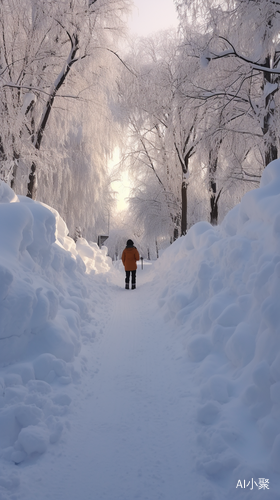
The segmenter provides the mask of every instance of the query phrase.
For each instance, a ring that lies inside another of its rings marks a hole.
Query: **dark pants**
[[[130,272],[132,276],[132,285],[135,285],[136,281],[136,270],[132,270],[134,271],[125,271],[126,273],[125,283],[128,284],[129,284],[130,278]]]

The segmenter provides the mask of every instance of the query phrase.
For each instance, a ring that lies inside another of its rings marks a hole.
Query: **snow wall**
[[[25,197],[18,196],[2,181],[0,187],[0,456],[15,463],[19,463],[31,456],[45,452],[50,443],[58,441],[63,429],[63,418],[71,401],[63,391],[63,385],[80,380],[79,366],[75,362],[80,351],[81,343],[91,342],[95,335],[98,322],[95,316],[95,310],[102,310],[106,292],[100,279],[112,266],[105,247],[99,249],[97,245],[81,238],[76,243],[67,236],[68,231],[65,223],[54,209]],[[88,280],[88,274],[95,275],[94,279]],[[0,497],[2,482],[0,473]]]
[[[220,226],[214,228],[207,222],[199,222],[191,228],[186,236],[179,239],[164,252],[156,265],[158,303],[167,321],[174,322],[181,333],[189,361],[192,365],[193,387],[198,397],[199,405],[194,416],[200,453],[196,465],[199,471],[210,480],[220,484],[229,474],[234,476],[229,481],[232,486],[231,498],[240,495],[241,485],[258,478],[270,478],[270,484],[279,482],[277,476],[280,472],[280,160],[275,160],[264,170],[259,188],[246,193],[240,204],[230,211]],[[274,496],[271,485],[269,498],[280,498],[280,492]],[[242,482],[236,490],[238,480]],[[253,493],[247,487],[248,495]]]

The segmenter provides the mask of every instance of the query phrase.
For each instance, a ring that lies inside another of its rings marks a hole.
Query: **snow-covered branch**
[[[269,67],[263,63],[263,64],[248,58],[241,54],[236,50],[234,46],[229,40],[222,36],[218,36],[218,38],[224,40],[228,44],[229,44],[231,48],[218,53],[210,52],[209,50],[209,55],[206,57],[209,62],[212,60],[220,59],[228,57],[233,56],[249,64],[252,69],[263,72],[273,74],[280,75],[280,68]]]
[[[38,93],[39,94],[43,94],[51,97],[52,93],[46,91],[41,88],[37,87],[21,85],[19,85],[12,83],[6,83],[2,85],[3,88],[7,87],[14,88],[21,90],[27,90]],[[79,99],[79,96],[75,96],[68,94],[56,94],[56,97],[66,98],[75,99]]]

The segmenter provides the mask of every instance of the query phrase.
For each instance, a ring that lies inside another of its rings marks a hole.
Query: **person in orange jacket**
[[[125,289],[129,289],[130,276],[130,272],[132,276],[132,289],[136,289],[136,273],[137,265],[136,263],[139,259],[139,253],[137,249],[134,245],[134,243],[130,238],[127,242],[127,247],[123,250],[122,255],[122,261],[125,268],[126,275],[125,280]]]

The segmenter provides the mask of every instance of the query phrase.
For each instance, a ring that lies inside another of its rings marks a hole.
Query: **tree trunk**
[[[159,253],[157,240],[155,240],[156,254],[157,260],[159,257]]]
[[[194,129],[194,124],[190,130],[189,134],[186,138],[183,147],[182,153],[181,153],[177,144],[174,140],[174,145],[177,153],[178,159],[182,169],[182,174],[181,197],[181,237],[187,233],[187,192],[188,182],[187,182],[189,175],[189,161],[192,156],[194,152],[194,146],[189,147],[189,143]]]
[[[266,166],[272,161],[278,158],[278,152],[277,148],[275,144],[269,144],[265,152],[265,166]]]
[[[29,182],[27,188],[27,197],[29,197],[32,199],[36,199],[37,189],[37,182],[36,169],[36,165],[33,161],[31,168],[31,171],[29,175]]]
[[[265,167],[272,161],[278,158],[277,142],[274,128],[273,127],[275,105],[274,92],[268,94],[265,98],[265,115],[263,121],[263,125],[262,129],[264,137],[265,143]],[[265,90],[266,85],[271,85],[277,82],[277,78],[279,81],[279,76],[276,76],[269,72],[264,72],[264,90]],[[271,60],[270,56],[266,56],[265,65],[269,69],[271,65]]]
[[[15,185],[16,177],[18,166],[19,155],[14,152],[13,158],[13,162],[12,175],[10,185],[11,183],[11,188],[14,189]]]
[[[5,180],[4,172],[5,170],[3,169],[2,171],[2,162],[4,163],[7,159],[4,148],[1,136],[0,137],[0,164],[1,180]]]
[[[216,184],[215,182],[211,184],[210,203],[210,223],[214,226],[218,224],[218,202],[222,189],[221,189],[217,195],[216,190]]]
[[[187,231],[187,190],[188,184],[185,178],[183,178],[181,192],[182,211],[181,218],[181,236],[186,235]]]
[[[216,173],[217,169],[218,161],[219,150],[223,139],[214,140],[214,144],[212,148],[209,152],[209,182],[210,204],[210,222],[213,226],[218,224],[218,201],[222,190],[221,189],[217,195]]]

